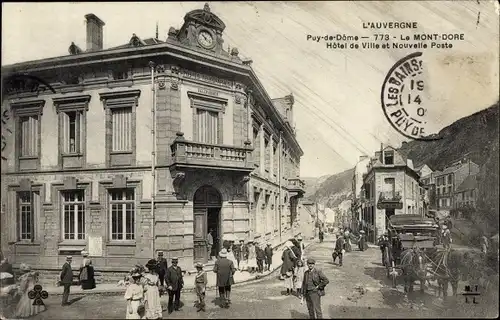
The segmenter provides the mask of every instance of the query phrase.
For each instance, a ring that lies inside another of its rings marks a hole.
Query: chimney
[[[93,14],[91,13],[86,15],[85,16],[87,25],[86,28],[86,38],[87,46],[86,51],[98,51],[103,49],[103,27],[105,24],[103,21]]]

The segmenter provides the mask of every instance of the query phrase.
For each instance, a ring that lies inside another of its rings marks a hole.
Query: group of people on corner
[[[150,259],[145,266],[137,265],[131,269],[128,276],[124,279],[127,286],[124,297],[127,302],[126,307],[126,319],[161,319],[163,311],[160,297],[166,292],[168,293],[168,302],[167,309],[169,314],[180,309],[180,303],[181,291],[184,285],[183,273],[182,269],[178,266],[178,257],[173,257],[171,261],[171,266],[168,266],[167,261],[163,256],[163,252],[159,251],[157,259]]]
[[[11,298],[9,302],[17,301],[16,308],[14,314],[15,318],[25,318],[33,316],[46,310],[45,304],[33,305],[33,299],[29,299],[29,292],[33,290],[39,283],[39,271],[34,271],[27,263],[21,263],[17,279],[12,266],[8,261],[8,259],[3,257],[1,253],[1,269],[2,275],[7,281],[2,280],[2,294]],[[82,251],[83,258],[79,270],[79,282],[84,290],[94,289],[95,285],[94,269],[86,251]],[[71,266],[72,260],[72,256],[67,256],[57,282],[64,287],[62,298],[62,306],[69,305],[68,299],[70,291],[70,286],[74,283],[73,274],[73,270]],[[8,283],[8,287],[3,285]]]
[[[316,263],[314,259],[305,257],[305,245],[300,236],[299,237],[291,239],[285,243],[282,255],[282,266],[280,271],[281,277],[284,281],[286,291],[286,295],[294,294],[294,289],[302,304],[305,299],[310,318],[314,318],[318,319],[322,318],[321,297],[325,295],[325,287],[330,282],[321,270],[315,267]]]
[[[79,272],[78,279],[81,286],[83,290],[93,290],[96,286],[94,271],[94,267],[87,251],[81,251],[82,261],[79,267]],[[61,305],[66,306],[70,305],[69,300],[70,289],[74,282],[74,276],[72,266],[73,256],[67,256],[64,264],[63,264],[58,283],[63,286],[63,290],[62,301]]]
[[[224,239],[222,246],[227,252],[228,257],[227,258],[233,262],[237,270],[241,271],[245,270],[251,273],[256,273],[254,272],[262,273],[265,271],[271,271],[273,252],[273,248],[270,242],[265,243],[254,240],[245,241],[236,239],[233,235],[231,238]],[[207,238],[207,251],[211,261],[214,258],[213,251],[214,242],[212,229],[210,229]]]

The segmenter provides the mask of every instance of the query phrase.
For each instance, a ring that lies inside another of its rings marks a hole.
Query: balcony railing
[[[288,180],[288,188],[291,189],[296,189],[305,190],[305,182],[302,180],[298,178],[293,178]]]
[[[379,201],[388,202],[400,202],[402,198],[400,192],[396,192],[390,191],[388,192],[381,192],[379,197]]]
[[[171,145],[172,161],[174,165],[184,167],[194,167],[218,169],[224,170],[253,171],[251,160],[251,154],[252,150],[249,143],[245,143],[246,147],[239,147],[199,143],[185,140],[182,133],[178,133],[177,137]]]

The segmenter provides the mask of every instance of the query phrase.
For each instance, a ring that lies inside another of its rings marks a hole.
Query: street
[[[346,254],[343,268],[332,263],[331,252],[335,239],[327,236],[323,244],[316,243],[309,247],[307,256],[316,259],[316,266],[322,269],[331,282],[326,288],[326,295],[322,299],[322,303],[324,318],[378,318],[465,317],[475,318],[496,316],[498,307],[498,299],[486,302],[483,296],[478,304],[465,303],[464,297],[460,296],[449,301],[447,305],[443,305],[441,298],[437,298],[433,288],[427,288],[423,296],[418,292],[419,284],[413,298],[407,299],[400,284],[397,289],[392,289],[380,261],[380,251],[376,248],[370,248],[364,252],[354,251]],[[284,287],[283,283],[274,276],[260,282],[233,288],[231,300],[233,305],[228,309],[222,309],[214,304],[215,291],[207,291],[207,312],[197,312],[193,305],[195,298],[193,293],[183,294],[181,298],[184,304],[181,310],[170,315],[164,311],[164,318],[298,318],[309,318],[305,303],[302,305],[297,297],[283,295]],[[60,307],[60,296],[49,297],[45,302],[48,310],[34,317],[35,319],[120,318],[125,317],[125,302],[121,296],[87,295],[89,296],[70,296],[74,301],[70,307]],[[161,297],[166,307],[167,297]],[[492,306],[489,312],[486,306]]]

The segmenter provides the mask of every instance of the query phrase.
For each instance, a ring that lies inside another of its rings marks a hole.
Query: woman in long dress
[[[97,286],[95,286],[94,268],[92,265],[92,261],[88,257],[88,252],[86,251],[82,251],[83,260],[80,266],[80,273],[79,277],[82,289],[84,290],[88,290],[93,289]]]
[[[293,279],[294,271],[298,258],[295,254],[292,249],[293,245],[291,241],[287,241],[282,255],[282,259],[283,263],[281,269],[281,275],[283,279],[284,277],[285,282],[286,294],[288,295],[293,293]]]
[[[152,259],[145,265],[149,272],[145,274],[143,278],[144,280],[143,285],[145,294],[144,298],[145,314],[145,319],[162,319],[162,309],[159,290],[160,282],[158,272],[159,274],[158,266],[156,260]]]
[[[42,312],[46,310],[46,307],[43,303],[34,305],[34,300],[29,297],[29,292],[33,290],[35,286],[38,282],[38,272],[31,271],[31,267],[24,263],[20,265],[20,270],[23,274],[19,278],[20,283],[19,288],[19,293],[21,296],[21,298],[17,305],[15,313],[16,318],[26,318],[31,317]]]
[[[127,302],[126,319],[142,319],[142,315],[140,313],[140,307],[142,307],[144,302],[144,289],[142,285],[140,285],[141,273],[136,272],[131,275],[132,281],[128,286],[125,293],[124,297]]]
[[[248,241],[248,253],[247,264],[248,272],[253,273],[256,269],[257,268],[256,251],[255,246],[253,241]]]

